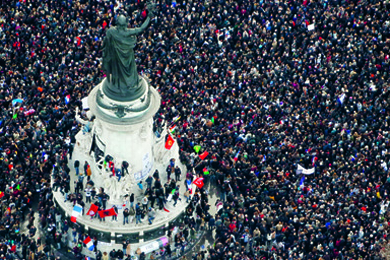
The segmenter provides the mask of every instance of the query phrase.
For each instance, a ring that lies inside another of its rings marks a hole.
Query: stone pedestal
[[[152,87],[146,79],[141,77],[145,91],[139,98],[133,101],[118,101],[111,99],[104,94],[103,87],[106,81],[104,80],[92,90],[88,97],[88,104],[94,118],[91,123],[91,131],[87,133],[80,132],[76,137],[80,144],[82,149],[94,158],[94,164],[90,163],[94,175],[100,178],[92,178],[96,180],[95,185],[105,187],[107,192],[113,200],[119,200],[121,195],[129,193],[131,188],[134,188],[139,181],[144,179],[154,170],[155,156],[153,149],[157,142],[156,137],[153,131],[153,117],[160,107],[160,96],[156,90]],[[129,163],[128,174],[126,172],[119,182],[117,177],[111,177],[112,173],[104,163],[104,159],[108,156],[112,157],[116,169],[121,169],[123,160]]]

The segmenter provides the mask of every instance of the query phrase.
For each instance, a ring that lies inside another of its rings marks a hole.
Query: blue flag
[[[303,175],[300,181],[300,186],[299,184],[300,187],[304,185],[305,176]]]

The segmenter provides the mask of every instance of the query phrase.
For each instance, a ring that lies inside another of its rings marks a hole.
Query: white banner
[[[89,109],[88,101],[88,97],[89,96],[85,97],[81,100],[82,104],[83,110],[85,110]]]
[[[314,167],[309,169],[307,169],[298,164],[298,168],[297,169],[296,174],[301,174],[310,175],[315,173],[315,169]]]
[[[147,254],[154,251],[159,249],[160,248],[160,244],[156,241],[149,243],[138,248],[137,253],[139,253],[139,254],[143,252],[146,254]]]
[[[218,202],[216,206],[216,212],[217,212],[223,208],[223,202]]]

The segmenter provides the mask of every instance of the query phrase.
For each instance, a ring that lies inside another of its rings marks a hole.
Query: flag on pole
[[[169,132],[173,134],[175,132],[176,126],[177,125],[174,125],[169,128]]]
[[[234,158],[234,161],[237,162],[239,156],[240,150],[236,153],[236,154]]]
[[[4,192],[1,192],[0,190],[0,199],[5,196]]]
[[[199,177],[197,178],[192,182],[200,189],[204,186],[203,179],[202,177]]]
[[[88,236],[83,242],[87,247],[90,251],[93,251],[95,246],[94,245],[90,237]]]
[[[186,182],[188,189],[191,190],[192,183],[191,179],[187,179]]]
[[[304,185],[305,175],[303,175],[300,181],[299,187],[300,185],[301,189]]]
[[[223,208],[223,203],[224,202],[220,201],[216,204],[216,210],[217,212]]]
[[[199,152],[201,148],[201,146],[199,145],[195,145],[194,148],[195,152],[198,153],[199,153]]]
[[[178,121],[181,117],[179,114],[178,116],[174,117],[172,121],[172,123],[174,123]]]
[[[102,218],[112,216],[117,215],[117,214],[114,209],[115,208],[110,208],[110,209],[98,211],[99,216]]]
[[[71,221],[74,223],[76,223],[77,216],[78,218],[82,213],[82,207],[78,205],[75,205],[72,212]]]
[[[204,175],[208,175],[210,173],[208,169],[207,168],[203,168],[203,173]]]
[[[69,94],[65,96],[65,104],[69,104],[70,100],[70,95]]]
[[[203,160],[207,157],[209,153],[206,151],[204,152],[203,153],[199,155],[200,159]]]
[[[168,137],[165,144],[165,148],[169,150],[170,150],[173,145],[175,141],[170,134],[169,136],[168,134]]]
[[[315,155],[312,159],[312,166],[314,167],[316,162],[318,159]]]
[[[211,121],[214,125],[215,120],[213,116],[211,119]]]
[[[97,213],[98,209],[98,206],[94,204],[91,204],[91,206],[86,215],[93,216]]]
[[[20,190],[20,185],[18,184],[16,188],[18,190]]]
[[[170,211],[164,207],[163,209],[165,209],[163,210],[169,213]]]

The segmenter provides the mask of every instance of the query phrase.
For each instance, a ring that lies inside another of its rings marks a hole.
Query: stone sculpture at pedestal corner
[[[136,36],[147,28],[155,12],[155,6],[152,2],[147,3],[148,15],[142,25],[138,28],[127,28],[128,24],[128,20],[126,16],[122,14],[117,17],[116,25],[107,30],[103,43],[103,70],[105,73],[107,78],[103,86],[103,92],[110,98],[117,101],[132,101],[138,99],[145,91],[145,85],[140,83],[141,79],[137,72],[137,68],[135,63],[134,50],[137,40]]]

